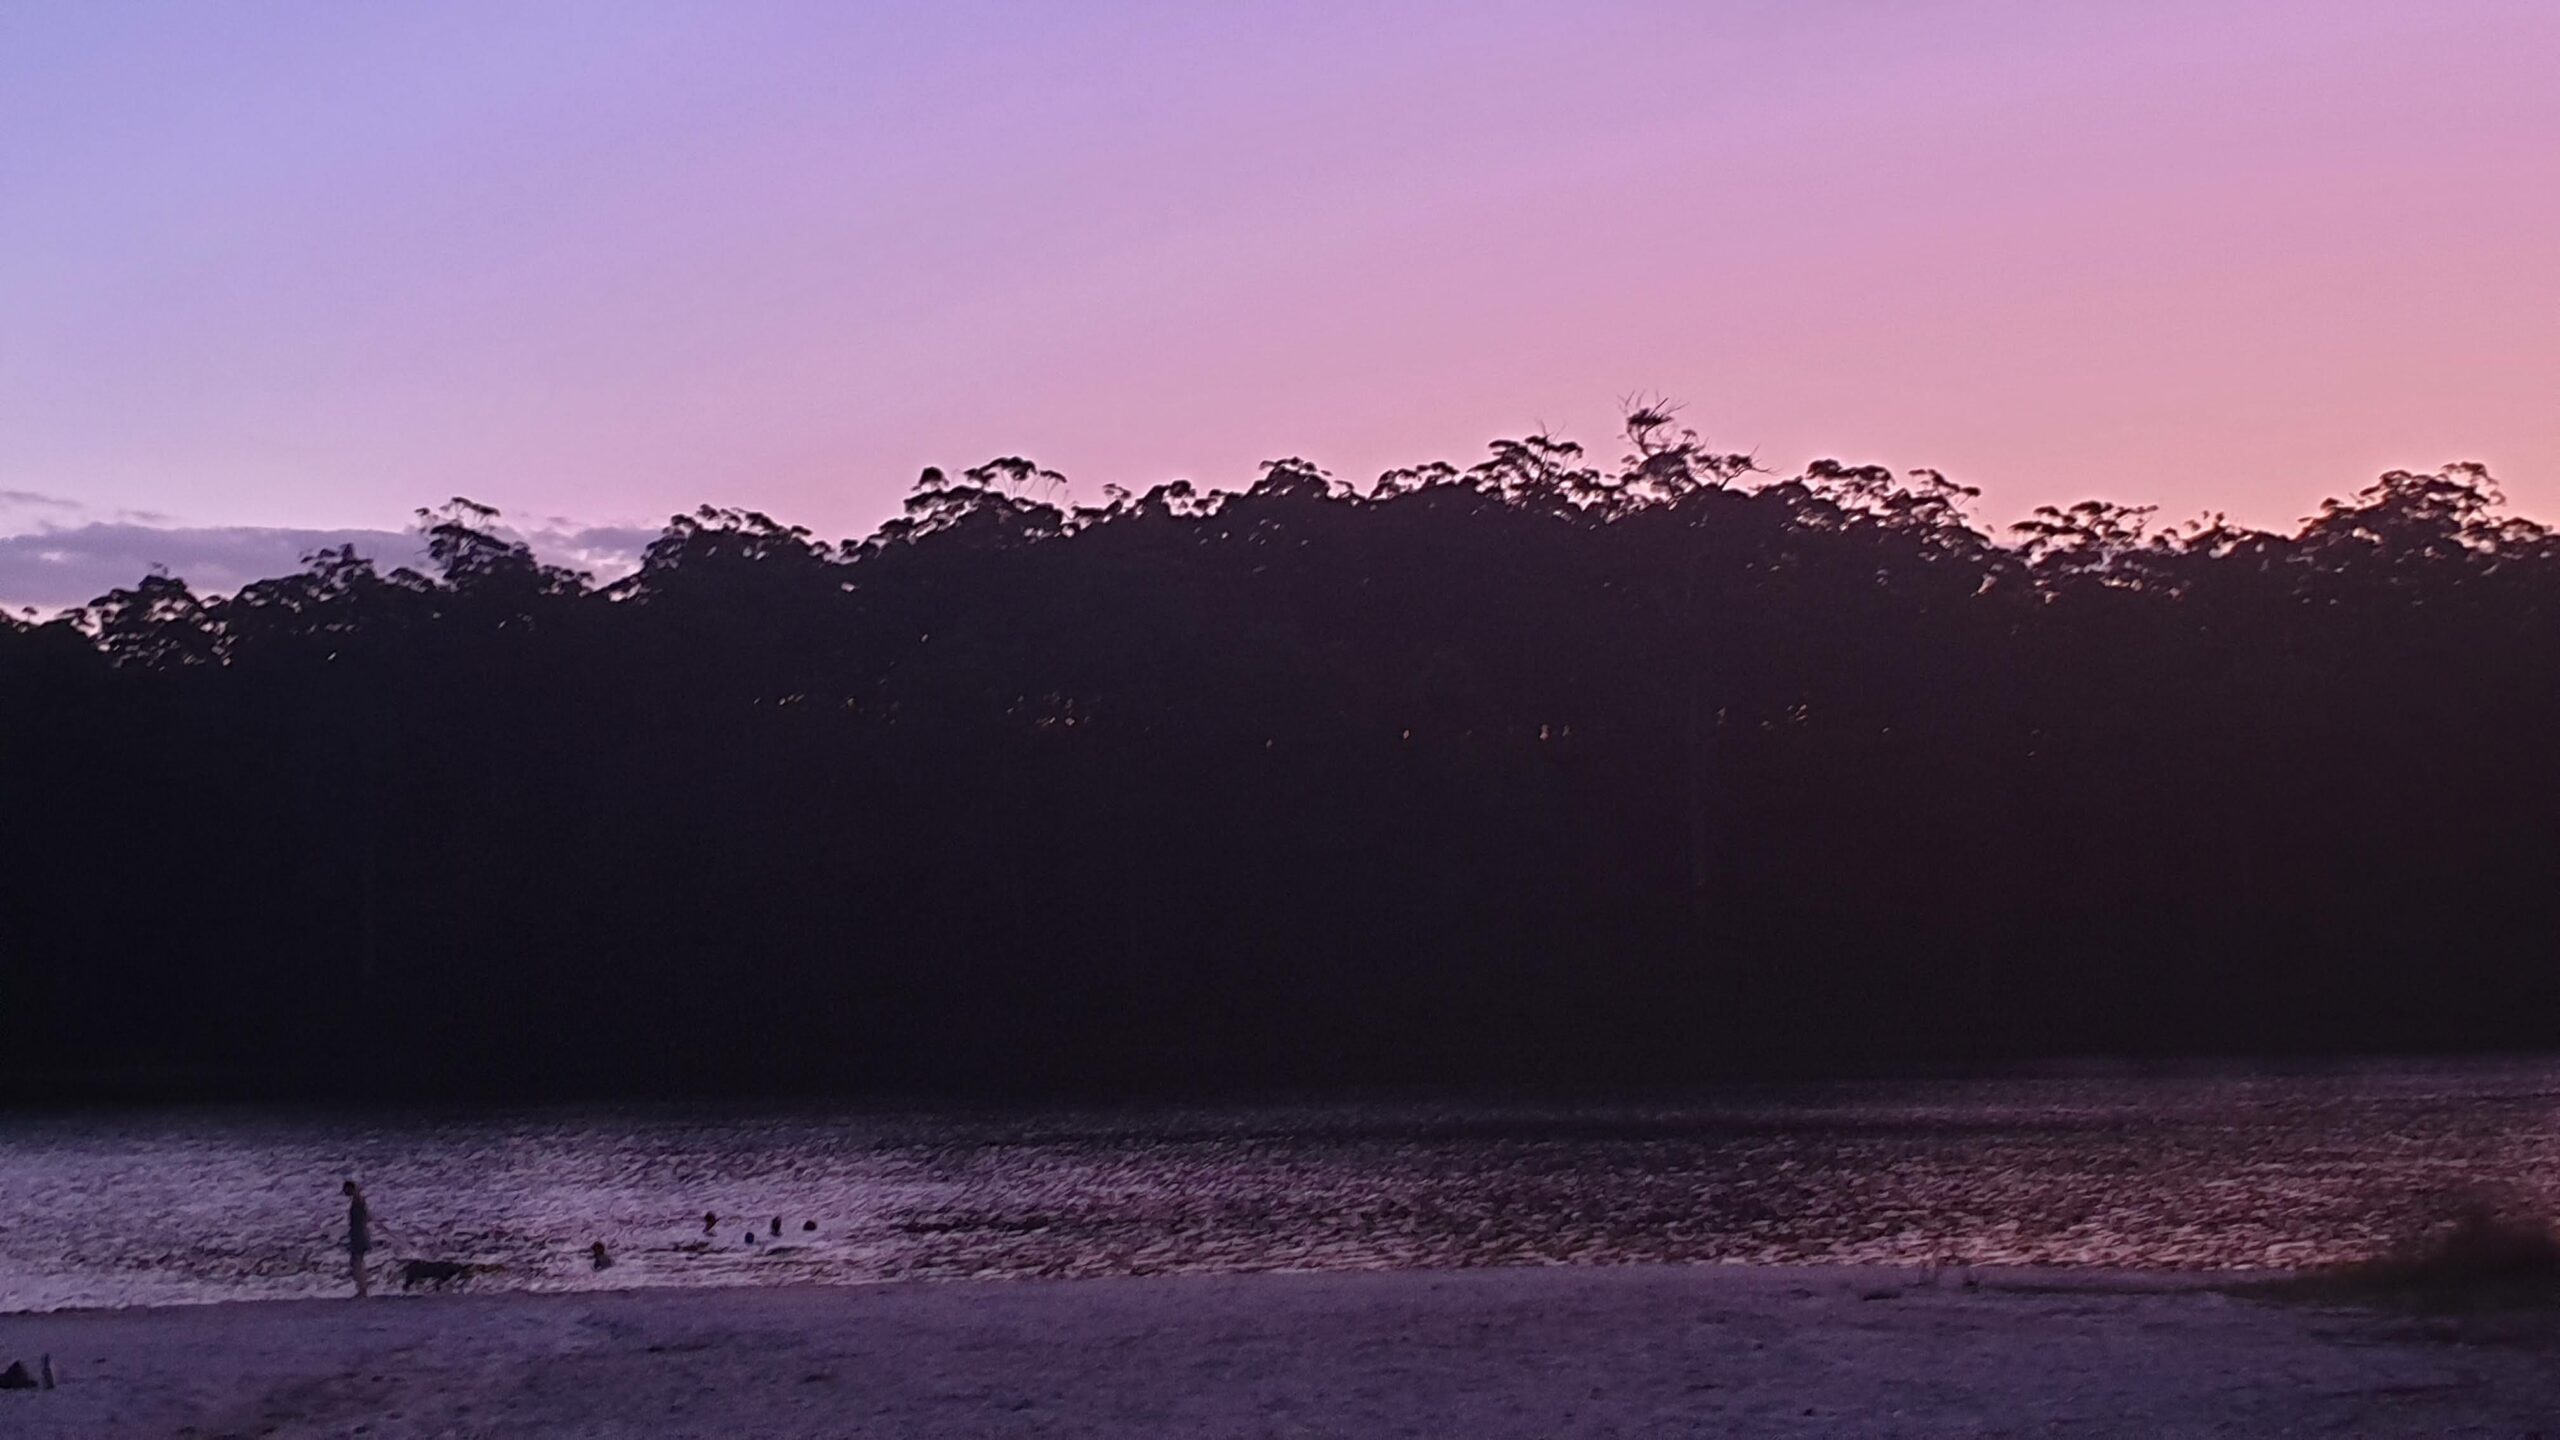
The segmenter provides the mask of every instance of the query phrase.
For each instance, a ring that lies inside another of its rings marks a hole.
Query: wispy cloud
[[[0,509],[35,509],[80,511],[87,508],[76,500],[25,490],[0,488]]]
[[[516,532],[545,561],[590,573],[603,582],[615,579],[636,570],[641,552],[662,533],[655,527],[619,525],[583,525],[553,516],[545,525]]]

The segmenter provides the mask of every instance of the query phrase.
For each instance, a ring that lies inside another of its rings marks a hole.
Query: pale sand
[[[42,1440],[127,1436],[1460,1436],[2240,1434],[2529,1434],[2560,1416],[2560,1322],[2537,1316],[2462,1325],[2243,1300],[2189,1283],[1996,1272],[1976,1291],[1874,1270],[1631,1267],[1388,1274],[1274,1275],[288,1302],[0,1317],[0,1360],[51,1351],[63,1383],[55,1392],[0,1393],[0,1435]]]

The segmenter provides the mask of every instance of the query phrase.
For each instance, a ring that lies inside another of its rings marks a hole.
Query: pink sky
[[[1244,484],[1260,458],[1301,453],[1352,479],[1545,425],[1601,442],[1620,393],[1668,391],[1712,438],[1788,468],[1818,456],[1940,468],[1983,489],[1986,520],[2089,495],[2282,525],[2387,467],[2486,460],[2524,510],[2560,519],[2560,10],[2540,0],[2060,3],[990,3],[47,4],[0,0],[0,493],[0,531],[140,514],[154,526],[399,527],[412,507],[462,492],[521,516],[648,524],[700,502],[758,506],[831,535],[867,532],[921,467],[1020,452],[1066,471],[1088,499],[1107,481]]]

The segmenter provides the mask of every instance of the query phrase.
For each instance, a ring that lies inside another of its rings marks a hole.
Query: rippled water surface
[[[2305,1075],[2047,1079],[1748,1088],[1625,1103],[1447,1103],[1033,1111],[542,1111],[457,1117],[206,1111],[0,1118],[0,1310],[340,1293],[344,1286],[342,1175],[364,1180],[380,1230],[377,1266],[415,1255],[498,1266],[475,1286],[548,1289],[961,1277],[1707,1260],[1912,1263],[1950,1254],[1978,1262],[2249,1269],[2362,1254],[2464,1189],[2487,1188],[2560,1200],[2560,1063],[2387,1068]],[[599,1239],[617,1262],[599,1274],[587,1254]]]

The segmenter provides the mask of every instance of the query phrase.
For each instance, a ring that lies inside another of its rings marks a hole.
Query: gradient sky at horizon
[[[1080,3],[36,3],[0,0],[0,532],[122,520],[177,527],[399,528],[412,508],[460,493],[560,525],[649,523],[702,502],[756,506],[829,535],[867,533],[923,467],[1022,452],[1067,472],[1087,499],[1105,482],[1245,484],[1259,459],[1299,453],[1354,479],[1547,425],[1604,454],[1618,395],[1667,391],[1711,438],[1789,470],[1817,456],[1938,468],[1985,489],[1984,520],[2090,495],[2281,526],[2390,467],[2485,460],[2528,513],[2560,514],[2560,6],[2531,0],[2004,3]]]

